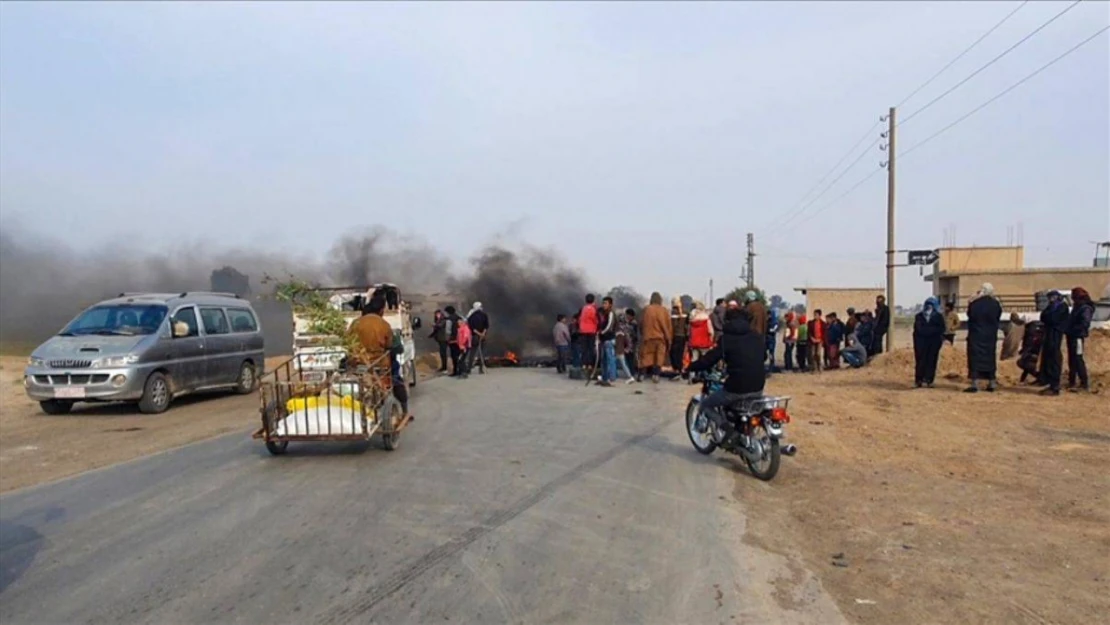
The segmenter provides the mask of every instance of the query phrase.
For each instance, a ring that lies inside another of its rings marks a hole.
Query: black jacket
[[[607,312],[603,309],[598,309],[598,338],[601,342],[615,340],[617,328],[616,317],[616,312],[614,309]]]
[[[1066,333],[1068,337],[1077,338],[1088,338],[1090,329],[1095,308],[1093,304],[1090,300],[1080,302],[1076,302],[1071,312]]]
[[[739,316],[725,321],[722,337],[719,344],[689,366],[690,371],[706,371],[723,359],[728,373],[723,388],[730,393],[742,394],[762,392],[765,384],[765,373],[764,362],[766,346],[764,337],[753,331],[747,319]]]
[[[877,307],[875,313],[875,324],[874,331],[877,333],[882,333],[884,334],[889,331],[890,323],[890,310],[888,305],[884,304]]]
[[[1062,302],[1054,306],[1050,305],[1041,312],[1040,319],[1044,325],[1046,341],[1056,341],[1058,343],[1062,337],[1069,329],[1070,315],[1068,306]]]
[[[477,310],[472,312],[467,320],[472,332],[486,332],[489,328],[489,319],[487,314],[482,310]]]
[[[924,311],[916,313],[914,324],[913,335],[915,338],[928,339],[938,339],[942,338],[946,331],[946,325],[944,317],[940,312],[934,310],[927,321]]]

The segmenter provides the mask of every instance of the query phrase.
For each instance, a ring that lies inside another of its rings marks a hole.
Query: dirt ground
[[[748,540],[791,557],[818,574],[849,620],[860,623],[1101,623],[1110,610],[1110,401],[1108,394],[1040,397],[1033,388],[1012,386],[1020,375],[1012,361],[1000,363],[1000,377],[1006,386],[995,393],[964,394],[965,353],[960,345],[945,348],[936,389],[913,389],[912,351],[899,350],[863,370],[773,376],[768,391],[792,396],[790,438],[800,449],[772,483],[761,483],[738,469],[735,496],[750,508]],[[1087,359],[1097,380],[1110,380],[1110,334],[1103,334],[1091,343]],[[799,600],[792,580],[781,580],[774,596],[786,605]]]
[[[120,404],[78,405],[70,415],[49,416],[42,413],[36,403],[27,398],[22,385],[22,374],[26,361],[26,356],[0,356],[0,493],[55,480],[89,470],[107,466],[228,433],[245,431],[258,425],[258,395],[242,396],[227,393],[203,394],[178,398],[168,411],[160,415],[142,415],[132,406]],[[420,362],[418,369],[422,379],[428,379],[434,368]],[[284,361],[287,357],[267,358],[267,368]]]

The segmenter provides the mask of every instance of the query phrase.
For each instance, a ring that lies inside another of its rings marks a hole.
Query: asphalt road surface
[[[745,517],[758,513],[731,496],[739,464],[696,455],[683,432],[679,385],[597,388],[559,378],[552,371],[494,370],[466,381],[442,379],[419,385],[413,407],[416,420],[405,432],[396,452],[361,444],[291,444],[287,457],[273,457],[247,435],[230,435],[0,498],[0,622],[5,623],[469,623],[733,623],[756,622],[835,623],[844,619],[808,572],[744,541]]]

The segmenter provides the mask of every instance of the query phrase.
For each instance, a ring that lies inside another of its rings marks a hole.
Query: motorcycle
[[[719,370],[694,374],[702,386],[701,392],[690,399],[686,409],[686,428],[693,447],[703,455],[710,455],[719,447],[744,459],[754,477],[769,482],[778,472],[781,455],[793,456],[798,449],[793,445],[781,445],[780,441],[785,437],[784,426],[791,421],[787,409],[791,397],[761,396],[741,399],[720,410],[720,419],[712,418],[701,409],[701,402],[709,395],[723,388],[723,377]]]

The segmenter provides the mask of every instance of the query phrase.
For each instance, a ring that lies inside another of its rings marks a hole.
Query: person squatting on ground
[[[1041,360],[1041,378],[1038,382],[1048,386],[1040,392],[1045,395],[1059,395],[1061,384],[1061,345],[1069,327],[1070,313],[1067,305],[1059,291],[1055,290],[1049,293],[1049,302],[1040,317],[1044,330],[1044,335]]]
[[[889,307],[886,303],[885,297],[880,295],[876,299],[876,306],[874,316],[874,332],[872,336],[871,349],[868,355],[873,356],[883,353],[884,345],[884,340],[890,328],[891,319],[891,315]]]
[[[794,371],[794,358],[798,335],[799,324],[794,311],[788,311],[784,317],[785,328],[783,341],[784,349],[784,370],[789,371]]]
[[[610,387],[617,377],[617,370],[615,350],[616,332],[617,327],[616,318],[616,312],[613,308],[613,299],[605,296],[602,303],[602,307],[598,312],[598,339],[601,350],[600,377],[600,387]]]
[[[874,327],[875,329],[874,317],[871,311],[864,310],[859,316],[855,331],[858,340],[864,347],[867,351],[867,361],[874,355],[871,348],[874,342]]]
[[[1017,364],[1022,371],[1020,383],[1025,384],[1028,378],[1032,377],[1034,382],[1039,382],[1041,378],[1040,371],[1040,357],[1042,352],[1044,335],[1044,325],[1040,320],[1036,320],[1025,323],[1021,341],[1020,354]]]
[[[922,311],[917,313],[914,320],[913,333],[913,343],[915,366],[915,388],[920,388],[924,385],[933,388],[941,349],[947,327],[945,319],[941,316],[939,300],[935,297],[930,297],[925,300]]]
[[[1072,290],[1072,300],[1073,306],[1070,316],[1066,333],[1066,342],[1068,361],[1068,390],[1074,392],[1083,391],[1090,392],[1089,378],[1084,356],[1084,348],[1085,342],[1088,337],[1095,309],[1094,304],[1088,292],[1079,286]]]
[[[846,337],[845,346],[841,353],[843,360],[852,368],[860,368],[866,365],[868,361],[866,348],[856,332],[852,332]]]
[[[433,326],[429,338],[435,340],[437,344],[441,365],[438,371],[442,373],[447,371],[448,354],[449,350],[446,329],[446,316],[442,310],[437,309],[434,314]]]
[[[485,366],[483,346],[490,327],[489,317],[482,307],[482,302],[474,302],[472,308],[467,317],[467,324],[472,334],[472,344],[468,352],[467,371],[472,371],[476,358],[478,361],[480,374],[485,374]]]
[[[820,373],[822,369],[823,359],[822,353],[825,340],[825,325],[822,315],[823,311],[817,308],[814,312],[814,318],[808,322],[807,332],[808,338],[808,360],[810,365],[815,373]]]
[[[746,397],[761,396],[765,385],[766,373],[764,363],[765,339],[751,328],[746,311],[730,310],[726,314],[723,336],[716,346],[698,360],[690,364],[688,370],[692,372],[709,371],[719,362],[723,362],[727,373],[722,389],[703,399],[700,405],[702,414],[720,424],[721,409],[733,402]],[[708,424],[703,420],[699,420],[699,430],[705,432]]]
[[[578,317],[579,347],[582,361],[582,365],[592,370],[588,373],[592,376],[597,374],[593,370],[597,362],[596,346],[598,323],[598,314],[594,294],[586,294],[585,299],[585,305],[580,309]]]
[[[667,361],[667,351],[672,339],[672,327],[669,314],[663,304],[662,294],[653,291],[648,304],[641,314],[640,328],[641,342],[638,363],[643,374],[650,374],[654,383],[659,383],[660,369]]]
[[[835,312],[830,312],[826,317],[826,326],[825,347],[828,365],[830,369],[840,369],[840,347],[845,335],[845,325],[840,321]]]
[[[997,359],[998,333],[1001,325],[1002,307],[994,295],[994,287],[989,283],[984,283],[978,293],[969,303],[967,309],[967,342],[968,374],[971,382],[965,392],[973,393],[979,391],[978,380],[983,379],[988,380],[987,391],[992,392],[997,389]]]
[[[673,298],[671,310],[672,338],[669,350],[669,361],[672,369],[676,372],[681,372],[683,368],[683,363],[687,346],[689,330],[689,318],[683,309],[680,298]]]
[[[556,362],[556,368],[558,373],[562,374],[567,372],[567,365],[570,355],[571,336],[569,327],[566,322],[566,316],[563,314],[558,314],[552,331],[553,335],[553,342],[556,352],[557,357]]]

